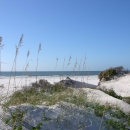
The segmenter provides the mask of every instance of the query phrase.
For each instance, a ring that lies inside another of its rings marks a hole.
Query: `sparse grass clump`
[[[11,116],[9,118],[5,119],[5,123],[8,124],[10,123],[12,125],[12,129],[15,130],[22,130],[23,121],[24,113],[26,112],[22,111],[19,111],[21,110],[17,109],[13,112],[11,112]]]
[[[97,116],[102,117],[104,113],[110,110],[111,108],[112,110],[112,107],[108,105],[101,105],[98,103],[91,103],[91,106],[90,107],[94,109],[94,114]]]
[[[130,104],[130,97],[123,97],[123,100],[129,104]]]
[[[66,99],[63,101],[66,101],[70,103],[74,104],[78,106],[84,106],[85,107],[87,100],[85,96],[86,95],[83,95],[82,93],[78,95],[73,95],[73,96]]]
[[[104,89],[100,89],[100,90],[109,95],[116,98],[124,101],[129,104],[130,104],[130,97],[123,97],[119,95],[117,95],[113,89],[108,89],[110,90]]]
[[[100,90],[107,94],[118,99],[122,100],[124,98],[121,96],[117,95],[113,89],[108,89],[110,90],[105,89],[107,90]]]
[[[4,105],[5,106],[19,105],[25,103],[29,103],[35,105],[42,104],[42,102],[48,102],[48,106],[50,104],[54,104],[60,101],[63,101],[66,97],[70,97],[72,93],[71,94],[72,90],[69,88],[64,87],[62,84],[56,83],[58,84],[47,86],[50,84],[46,83],[42,86],[41,80],[40,79],[40,84],[36,83],[32,84],[33,86],[30,87],[22,90],[20,91],[15,92],[10,98]]]
[[[105,109],[105,105],[101,105],[97,104],[94,108],[94,112],[96,116],[98,116],[102,117],[103,115],[103,113]]]
[[[33,83],[32,86],[28,87],[28,88],[26,87],[22,90],[15,92],[10,98],[4,105],[5,107],[10,106],[21,105],[19,104],[27,103],[35,105],[42,104],[44,102],[46,102],[46,105],[53,105],[61,101],[63,101],[75,104],[79,106],[85,106],[87,101],[86,95],[82,92],[80,91],[78,95],[74,94],[74,90],[73,89],[69,87],[65,87],[64,84],[60,83],[57,83],[53,85],[48,83],[43,80],[40,80],[39,83]]]
[[[39,94],[39,92],[34,89],[36,88],[30,88],[30,89],[22,91],[18,91],[13,94],[10,98],[9,101],[7,101],[4,105],[4,106],[19,105],[25,103],[29,103],[34,105],[38,103],[39,100],[43,98],[43,94],[42,96],[40,92]]]
[[[125,113],[119,109],[115,110],[110,112],[110,116],[115,117],[120,119],[121,118],[126,118],[127,117]]]
[[[56,83],[55,86],[54,84],[51,90],[51,93],[60,92],[62,92],[67,89],[63,86],[64,85],[60,83]]]
[[[30,130],[40,130],[40,128],[42,124],[42,122],[40,122],[36,127],[32,127],[32,129]]]
[[[113,130],[128,130],[124,127],[126,126],[120,121],[115,121],[111,119],[109,120],[106,121],[106,122],[110,129]]]
[[[23,122],[24,115],[27,113],[24,111],[19,111],[21,110],[17,108],[15,111],[11,112],[10,113],[10,117],[9,118],[5,118],[5,122],[6,124],[10,124],[12,126],[12,130],[23,130],[23,126],[24,120]],[[40,128],[42,124],[42,122],[39,122],[37,126],[35,127],[31,127],[31,130],[40,130]]]

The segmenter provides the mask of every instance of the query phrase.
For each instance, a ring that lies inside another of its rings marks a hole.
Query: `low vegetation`
[[[119,95],[117,95],[113,89],[108,89],[110,90],[105,89],[104,90],[100,90],[111,96],[121,100],[123,99],[123,97]]]
[[[98,77],[100,80],[101,82],[102,79],[106,81],[110,80],[111,79],[116,75],[117,75],[117,73],[115,69],[114,68],[110,68],[106,70],[99,73]]]
[[[123,100],[129,104],[130,104],[130,97],[123,97]]]
[[[116,121],[112,119],[108,120],[106,122],[109,128],[109,129],[114,130],[128,130],[124,127],[126,126],[120,121]]]
[[[58,83],[54,85],[52,85],[47,82],[40,80],[39,83],[33,83],[32,86],[28,87],[28,89],[24,89],[20,91],[15,92],[10,98],[4,105],[4,107],[8,108],[10,106],[14,106],[19,105],[24,103],[28,103],[34,105],[40,105],[43,103],[45,103],[46,107],[48,104],[49,106],[52,105],[56,104],[62,101],[63,102],[74,104],[79,107],[90,108],[94,110],[94,114],[99,117],[104,117],[106,113],[109,113],[110,116],[116,118],[120,120],[118,121],[116,121],[112,119],[104,119],[105,123],[106,122],[108,129],[115,129],[126,130],[125,128],[124,121],[128,126],[130,123],[130,115],[127,115],[120,110],[118,109],[113,108],[108,105],[100,105],[99,103],[91,102],[91,103],[87,101],[87,97],[85,93],[82,91],[81,91],[77,94],[74,93],[74,89],[68,87],[64,87],[63,84]],[[16,112],[11,114],[11,117],[7,118],[6,121],[7,124],[11,122],[14,128],[17,128],[18,130],[22,130],[22,119],[24,114],[23,112],[19,113],[21,111],[16,111]],[[35,127],[32,127],[32,130],[40,130],[40,128],[42,124],[42,122],[38,122],[40,123]],[[117,95],[113,92],[115,91],[109,90],[111,91],[107,91],[107,93],[112,95],[113,96],[117,97]],[[50,117],[49,119],[44,113],[44,121],[51,121]],[[45,87],[50,86],[48,89]]]
[[[98,77],[100,81],[104,80],[102,81],[107,81],[112,79],[115,77],[113,76],[118,76],[129,73],[129,71],[124,69],[122,66],[118,66],[120,67],[110,68],[105,70],[99,73]]]
[[[100,90],[109,95],[116,98],[124,101],[129,104],[130,104],[130,97],[123,97],[119,95],[117,95],[115,91],[112,89],[106,90],[108,89],[100,89]]]
[[[22,130],[23,121],[24,111],[19,111],[19,109],[15,109],[17,110],[13,112],[11,112],[11,116],[9,118],[5,119],[5,122],[6,124],[11,123],[12,127],[13,130]]]
[[[50,87],[47,87],[46,84],[42,86],[40,86],[37,82],[37,86],[36,87],[33,83],[33,86],[32,86],[27,89],[21,90],[14,93],[10,98],[4,105],[4,106],[8,107],[6,106],[19,105],[25,103],[27,103],[35,105],[39,105],[43,103],[44,102],[46,102],[47,105],[52,105],[66,98],[71,96],[71,91],[73,91],[69,88],[66,88],[64,87],[60,84],[51,85]]]

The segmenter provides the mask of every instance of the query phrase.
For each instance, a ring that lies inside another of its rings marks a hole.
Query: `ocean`
[[[8,76],[6,77],[13,76],[88,76],[93,75],[97,75],[102,71],[73,71],[75,72],[71,71],[36,71],[38,72],[34,71],[29,71],[25,72],[21,71],[13,72],[12,73],[9,71],[2,71],[0,74],[0,76]]]

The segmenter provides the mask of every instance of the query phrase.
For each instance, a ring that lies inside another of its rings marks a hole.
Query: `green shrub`
[[[103,116],[103,113],[105,109],[105,106],[103,105],[99,105],[97,104],[94,108],[94,112],[96,116],[101,116],[99,117]]]
[[[115,69],[114,68],[110,68],[106,70],[99,73],[98,77],[100,80],[100,82],[103,78],[106,82],[107,81],[111,79],[116,75],[117,75],[117,73]]]

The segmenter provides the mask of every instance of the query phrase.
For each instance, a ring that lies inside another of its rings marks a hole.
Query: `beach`
[[[0,91],[1,101],[3,100],[4,102],[4,97],[7,96],[7,92],[8,93],[8,97],[12,95],[15,91],[31,86],[31,84],[37,81],[37,82],[41,79],[43,79],[47,81],[52,84],[53,84],[57,83],[61,81],[70,80],[75,81],[76,85],[73,89],[74,90],[74,94],[77,95],[82,92],[85,94],[85,97],[89,103],[93,103],[95,104],[99,103],[101,105],[109,105],[112,107],[118,108],[122,111],[127,114],[130,113],[130,104],[127,103],[122,100],[118,99],[107,94],[100,90],[104,88],[108,90],[111,89],[115,90],[116,93],[121,95],[122,96],[130,96],[130,90],[129,92],[130,84],[130,74],[126,75],[110,81],[100,82],[100,87],[99,84],[99,80],[97,75],[91,76],[68,76],[70,77],[64,76],[22,76],[10,77],[1,77],[0,80]],[[117,120],[119,119],[111,117],[108,113],[104,114],[104,120],[103,122],[101,117],[97,117],[94,113],[93,109],[89,107],[87,109],[83,107],[77,107],[76,105],[64,102],[60,102],[54,105],[50,106],[46,106],[44,102],[43,101],[43,105],[33,105],[26,103],[27,104],[22,104],[18,106],[11,106],[9,107],[9,111],[15,111],[16,109],[20,109],[20,111],[25,110],[26,108],[26,113],[23,119],[24,122],[26,122],[23,127],[23,130],[30,130],[32,126],[33,127],[34,127],[38,126],[39,122],[43,122],[42,126],[41,125],[41,130],[45,128],[47,129],[51,129],[55,130],[60,129],[77,129],[79,126],[79,118],[84,125],[85,122],[84,130],[95,130],[96,128],[100,128],[101,122],[102,122],[102,127],[107,127],[104,121],[107,120],[112,119]],[[7,130],[11,130],[12,129],[10,125],[6,125],[3,120],[4,119],[0,119],[0,129],[3,130],[6,128]],[[1,106],[0,108],[0,116],[3,117],[7,117],[11,114],[9,112],[5,112]],[[47,121],[43,121],[42,118],[45,118],[42,113],[44,112],[45,114],[47,119],[52,121],[45,122]],[[55,124],[56,122],[54,121],[59,120],[60,115],[62,115],[62,122],[60,119],[59,124],[60,125]],[[68,126],[64,125],[67,120],[71,121],[66,125]],[[84,114],[86,114],[87,118],[84,118]]]
[[[104,82],[101,82],[99,87],[98,85],[99,90],[100,89],[105,89],[109,90],[112,89],[119,95],[124,96],[122,97],[126,97],[130,96],[130,74],[126,74],[128,75],[120,76],[119,78],[112,80]]]
[[[8,94],[11,95],[14,91],[19,90],[27,86],[29,86],[33,83],[36,82],[36,76],[16,76],[15,78],[13,77],[9,78],[11,77],[1,77],[0,79],[0,83],[1,87],[0,88],[0,92],[1,96],[5,96],[7,93],[7,91],[9,91]],[[97,85],[99,81],[98,76],[70,76],[71,79],[81,82],[89,83],[90,84]],[[39,81],[41,79],[47,80],[49,83],[53,84],[65,79],[66,79],[66,76],[37,76],[37,81]]]
[[[121,104],[117,102],[120,102],[119,99],[114,99],[116,98],[109,96],[111,95],[106,94],[99,89],[105,89],[109,90],[112,89],[118,94],[124,97],[129,97],[130,95],[130,75],[127,75],[114,80],[103,82],[100,83],[100,86],[98,85],[99,81],[98,76],[96,75],[92,76],[70,76],[69,78],[77,82],[76,83],[77,89],[75,90],[82,89],[83,89],[84,92],[88,93],[88,94],[91,100],[92,99],[99,100],[99,102],[104,104],[107,102],[109,102],[109,104],[114,104],[119,106]],[[26,88],[36,82],[36,76],[16,76],[15,78],[13,77],[12,76],[10,80],[10,77],[1,77],[0,80],[0,86],[1,84],[0,90],[0,94],[1,98],[3,97],[12,95],[15,91],[22,90],[20,89]],[[43,79],[47,81],[52,84],[54,84],[66,79],[66,76],[37,76],[37,82],[41,79]],[[124,111],[124,108],[123,109]]]

